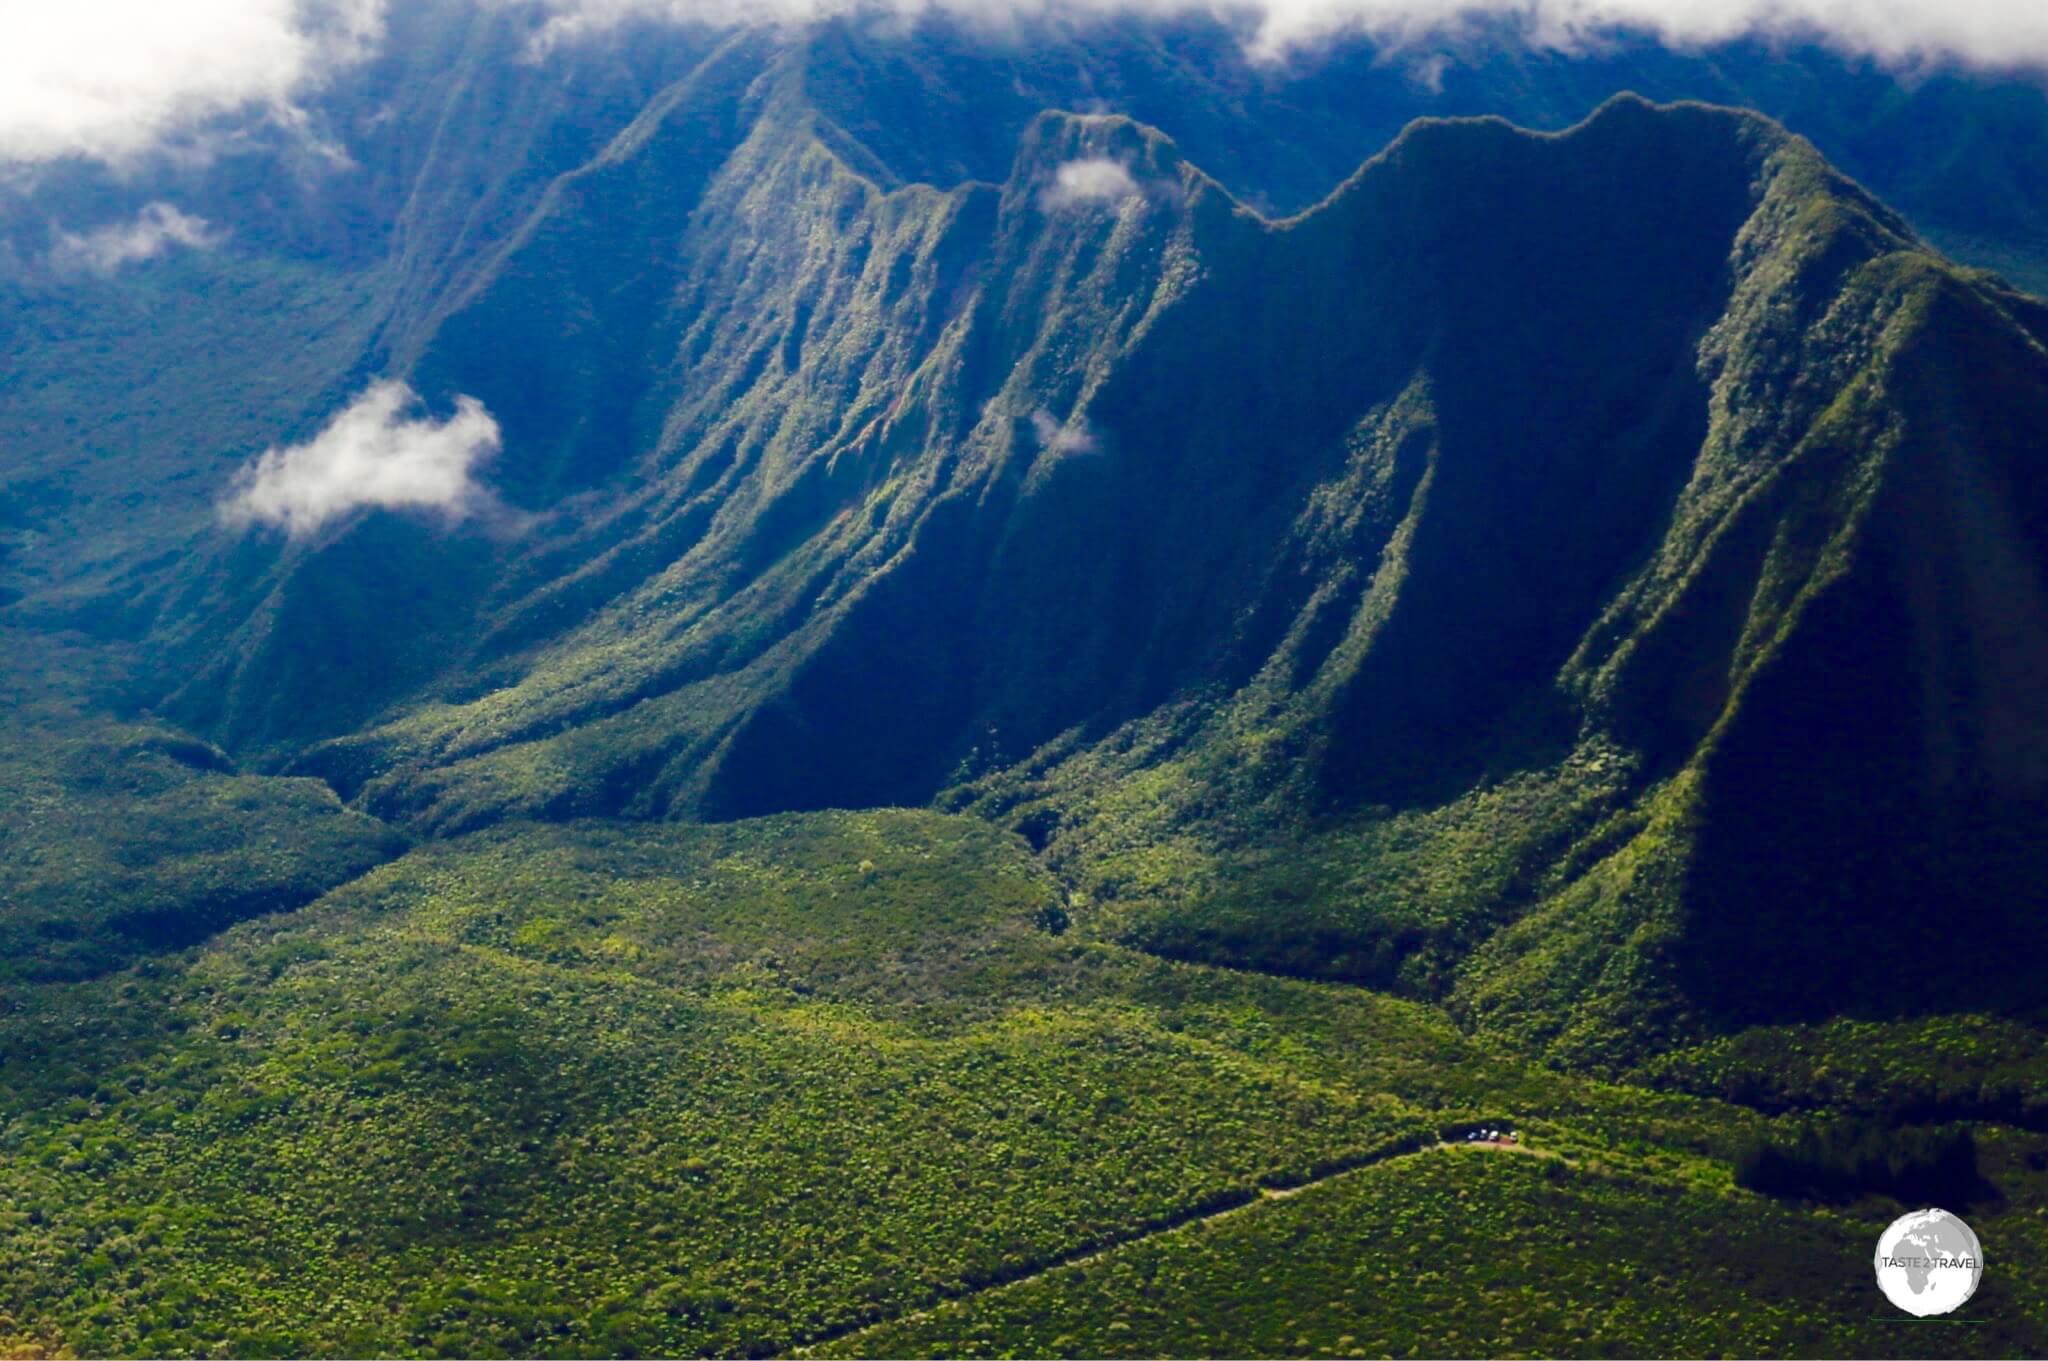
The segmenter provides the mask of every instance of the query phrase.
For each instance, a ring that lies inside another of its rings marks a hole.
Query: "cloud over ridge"
[[[1950,61],[1997,69],[2048,68],[2048,5],[2039,0],[444,0],[508,12],[533,23],[537,53],[634,22],[670,21],[732,26],[795,23],[856,13],[911,18],[935,14],[1015,29],[1035,19],[1211,15],[1244,27],[1253,50],[1270,58],[1348,34],[1415,43],[1480,19],[1508,19],[1535,44],[1568,50],[1619,32],[1639,33],[1684,48],[1757,35],[1819,40],[1896,65]],[[304,97],[379,49],[389,0],[8,0],[0,5],[0,164],[31,164],[77,155],[118,164],[200,134],[214,120],[255,117],[295,126]]]
[[[50,257],[51,266],[61,273],[113,274],[126,265],[143,262],[167,254],[174,246],[192,249],[209,249],[218,245],[223,237],[204,219],[184,213],[166,201],[149,202],[132,221],[106,225],[83,233],[59,232]]]
[[[2037,0],[533,0],[549,16],[544,41],[559,41],[636,20],[663,19],[722,24],[796,22],[848,14],[944,15],[1008,25],[1044,17],[1209,15],[1251,26],[1257,48],[1270,56],[1351,32],[1407,41],[1481,19],[1505,17],[1523,22],[1532,41],[1565,49],[1620,31],[1647,33],[1673,45],[1701,45],[1755,35],[1818,39],[1890,62],[1950,59],[1989,67],[2048,66],[2048,6]]]
[[[362,508],[426,510],[456,521],[493,506],[494,498],[475,478],[476,470],[498,452],[503,441],[498,423],[474,397],[457,396],[455,413],[445,420],[409,415],[421,407],[421,398],[403,381],[383,380],[371,385],[306,444],[268,450],[242,474],[220,513],[229,525],[261,524],[281,528],[294,537],[310,534],[334,520]]]
[[[1029,418],[1034,437],[1040,449],[1054,455],[1095,453],[1100,447],[1100,442],[1092,427],[1084,417],[1077,417],[1064,424],[1048,410],[1041,407],[1033,412]]]
[[[1040,206],[1046,211],[1055,212],[1093,205],[1113,206],[1143,191],[1125,164],[1111,158],[1098,156],[1067,161],[1057,168],[1054,180],[1040,196]]]

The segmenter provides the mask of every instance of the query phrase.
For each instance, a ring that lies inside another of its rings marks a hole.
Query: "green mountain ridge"
[[[2048,1337],[2042,1010],[2048,502],[2035,470],[2048,411],[2048,305],[1944,258],[1802,138],[1751,112],[1622,96],[1558,133],[1482,118],[1419,121],[1328,194],[1304,194],[1345,133],[1287,136],[1323,106],[1191,65],[1180,141],[1133,117],[1045,108],[1062,81],[1147,103],[1173,87],[1170,44],[1135,28],[1099,69],[825,27],[588,58],[481,130],[510,30],[445,25],[420,8],[417,45],[376,79],[423,87],[361,193],[406,204],[375,264],[250,251],[174,257],[20,307],[0,406],[0,1109],[0,1355],[1297,1354],[2030,1354]],[[407,379],[437,412],[473,394],[503,423],[491,512],[465,524],[365,511],[297,540],[222,523],[216,503],[258,451],[309,437],[375,375]],[[1882,1317],[1868,1257],[1920,1148],[1968,1153],[1943,1202],[1969,1216],[1991,1263],[1965,1329],[1915,1332]],[[1891,1180],[1828,1166],[1842,1193],[1804,1200],[1743,1179],[1759,1150],[1850,1148]],[[1478,1127],[1517,1127],[1538,1157],[1433,1147]],[[1233,143],[1230,120],[1257,99],[1273,126]]]
[[[371,813],[435,834],[515,816],[746,817],[780,810],[947,801],[1024,827],[1103,910],[1093,928],[1170,953],[1415,990],[1583,1060],[1827,1005],[1909,1013],[1968,981],[1986,1006],[2025,1005],[2024,984],[1975,979],[1981,952],[2031,949],[2042,734],[2027,716],[2040,671],[2039,534],[2023,435],[2044,397],[2039,304],[1926,253],[1897,218],[1756,116],[1621,99],[1566,135],[1531,135],[1490,120],[1418,124],[1314,211],[1276,224],[1240,206],[1154,131],[1118,118],[1045,115],[1027,134],[1007,184],[883,190],[844,161],[795,75],[735,42],[587,167],[564,180],[423,346],[412,375],[428,391],[477,393],[508,429],[496,482],[517,506],[575,505],[511,539],[440,537],[378,517],[279,555],[253,612],[170,699],[171,715],[329,781]],[[1098,156],[1129,167],[1130,197],[1054,207],[1057,167]],[[1317,845],[1333,877],[1274,885],[1260,866]],[[1530,810],[1477,856],[1469,838],[1508,790]],[[1868,913],[1900,924],[1875,951],[1828,948]],[[389,651],[370,666],[332,667],[336,630]],[[548,349],[508,353],[501,337],[541,334]]]

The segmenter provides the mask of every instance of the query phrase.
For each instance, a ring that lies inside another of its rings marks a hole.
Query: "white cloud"
[[[59,232],[50,256],[51,267],[61,273],[89,272],[108,276],[125,266],[153,259],[168,252],[174,246],[208,250],[220,244],[221,236],[205,219],[185,214],[169,203],[159,201],[147,204],[133,221],[108,225],[83,233]]]
[[[1523,22],[1538,44],[1570,49],[1622,28],[1644,32],[1683,47],[1750,35],[1821,36],[1842,48],[1901,64],[1947,58],[1990,67],[2048,66],[2048,5],[2039,0],[452,0],[534,15],[541,49],[639,20],[741,24],[786,23],[857,12],[909,17],[943,13],[1007,27],[1039,17],[1214,14],[1246,25],[1255,50],[1271,56],[1353,31],[1394,42],[1422,39],[1476,17],[1505,15]],[[216,119],[253,118],[300,126],[300,100],[381,43],[386,0],[0,0],[0,164],[31,164],[77,154],[119,164],[166,145],[188,143]]]
[[[1083,454],[1095,452],[1100,445],[1092,429],[1084,419],[1065,426],[1046,408],[1038,408],[1030,417],[1033,433],[1043,451],[1054,454]]]
[[[1092,157],[1068,161],[1058,166],[1054,181],[1040,196],[1040,206],[1047,211],[1059,211],[1095,205],[1115,205],[1141,193],[1140,186],[1125,165],[1107,157]]]
[[[299,94],[329,78],[337,68],[369,54],[381,37],[384,0],[0,0],[0,162],[39,162],[75,154],[120,163],[194,132],[219,115],[252,113],[291,121]]]
[[[1445,76],[1452,64],[1450,57],[1443,53],[1433,53],[1416,59],[1407,66],[1409,77],[1419,86],[1434,94],[1443,93]]]
[[[1897,62],[1946,57],[1994,67],[2048,64],[2048,5],[2038,0],[536,0],[549,15],[546,40],[559,41],[644,18],[727,24],[793,22],[859,11],[910,16],[938,13],[1008,24],[1043,16],[1212,14],[1251,25],[1257,49],[1271,56],[1348,32],[1365,32],[1384,39],[1417,39],[1477,17],[1505,15],[1526,20],[1536,42],[1567,49],[1620,29],[1643,30],[1675,45],[1696,45],[1751,35],[1821,36],[1843,48]]]
[[[458,396],[455,414],[445,421],[408,415],[420,406],[420,397],[404,382],[387,380],[373,384],[307,444],[267,450],[239,479],[233,495],[222,507],[223,518],[233,525],[264,524],[283,528],[293,536],[305,535],[359,508],[423,509],[457,520],[493,505],[493,498],[475,479],[475,471],[501,447],[500,427],[477,399]]]

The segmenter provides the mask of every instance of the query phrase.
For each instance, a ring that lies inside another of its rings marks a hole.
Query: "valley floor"
[[[1514,1154],[1555,1159],[1563,1156],[1548,1150],[1490,1142],[1481,1144],[1440,1141],[1409,1150],[1392,1149],[1357,1165],[1333,1171],[1302,1184],[1280,1188],[1261,1186],[1254,1198],[1082,1254],[1046,1266],[1017,1280],[971,1293],[897,1319],[858,1327],[838,1337],[817,1340],[799,1349],[797,1355],[863,1355],[869,1338],[895,1338],[945,1312],[972,1314],[980,1306],[980,1297],[995,1292],[1025,1289],[1053,1274],[1074,1270],[1085,1274],[1088,1268],[1162,1236],[1211,1229],[1221,1221],[1250,1211],[1267,1202],[1287,1199],[1391,1161],[1441,1151],[1483,1154]]]
[[[1936,1331],[1895,1322],[1870,1280],[1871,1245],[1897,1206],[1880,1198],[1831,1207],[1770,1200],[1734,1186],[1729,1161],[1743,1140],[1798,1123],[1716,1099],[1561,1074],[1463,1032],[1433,1008],[1365,991],[1166,961],[1062,928],[1061,890],[1022,841],[971,818],[881,810],[696,827],[600,823],[514,826],[418,848],[295,910],[74,981],[9,981],[0,1036],[0,1336],[9,1354],[152,1355],[1211,1354],[2021,1354],[2048,1350],[2048,1135],[1980,1125],[1987,1194],[1966,1208],[1991,1264],[1965,1325]],[[1441,1150],[1446,1130],[1510,1121],[1544,1158]]]

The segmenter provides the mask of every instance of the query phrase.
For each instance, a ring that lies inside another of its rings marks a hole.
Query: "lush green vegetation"
[[[1520,1155],[1446,1150],[1386,1163],[1291,1197],[1115,1250],[1101,1258],[832,1343],[821,1354],[849,1356],[1065,1356],[1796,1355],[1800,1356],[2007,1355],[2040,1350],[2048,1330],[2032,1278],[1989,1271],[1968,1316],[1984,1325],[1945,1328],[1933,1339],[1876,1311],[1869,1258],[1882,1221],[1803,1214],[1734,1194]]]
[[[74,302],[99,329],[27,359],[43,399],[2,405],[51,467],[93,442],[176,444],[176,506],[129,526],[103,480],[126,464],[95,452],[76,498],[24,466],[4,570],[20,618],[122,640],[118,700],[153,705],[252,768],[324,779],[349,805],[415,835],[453,835],[512,818],[706,818],[934,801],[1026,834],[1075,894],[1058,906],[1078,934],[1193,961],[1393,988],[1581,1067],[1629,1073],[1656,1053],[1758,1025],[1954,1010],[2024,1014],[2025,971],[1980,968],[2048,948],[2023,895],[2045,872],[2032,702],[2048,651],[2018,592],[1984,575],[1949,474],[2012,492],[1992,540],[2017,581],[2036,571],[2043,510],[2025,437],[2048,400],[2035,304],[1918,248],[1905,224],[1780,127],[1732,111],[1620,99],[1558,136],[1481,119],[1419,123],[1308,213],[1275,222],[1235,199],[1161,132],[1126,118],[1035,112],[997,143],[952,146],[944,174],[847,112],[846,65],[891,60],[823,36],[784,48],[740,37],[702,54],[549,188],[506,186],[454,292],[427,307],[418,256],[326,286],[319,272],[209,256],[147,273],[148,295],[203,292],[180,363],[245,302],[320,330],[263,394],[184,384],[175,410],[80,414],[83,390],[115,387],[140,303],[111,287]],[[379,346],[427,392],[483,397],[507,431],[491,483],[524,518],[520,534],[454,533],[380,514],[282,548],[208,523],[210,447],[173,441],[180,428],[300,429],[388,304]],[[1074,212],[1045,197],[1061,164],[1095,155],[1129,165],[1144,194]],[[1001,184],[959,179],[964,166],[1001,150]],[[1895,925],[1838,949],[1873,911]],[[1917,600],[1955,599],[1938,628]]]
[[[1411,1148],[1459,1122],[1512,1118],[1539,1149],[1569,1154],[1612,1215],[1654,1217],[1673,1195],[1718,1205],[1731,1186],[1727,1157],[1765,1128],[1739,1107],[1563,1077],[1476,1043],[1429,1009],[1364,992],[1173,964],[1044,929],[1060,891],[1020,843],[970,819],[877,812],[784,818],[714,827],[528,826],[425,847],[296,913],[242,925],[205,947],[85,983],[31,987],[0,1025],[0,1136],[10,1229],[0,1256],[0,1308],[29,1341],[87,1352],[689,1353],[777,1350],[1029,1274],[1072,1254]],[[1621,1338],[1721,1337],[1732,1348],[1837,1336],[1806,1314],[1807,1332],[1762,1333],[1672,1303]],[[1527,1319],[1524,1346],[1572,1350],[1579,1317],[1560,1303]],[[1744,1198],[1719,1211],[1734,1222],[1805,1223]],[[1157,1352],[1196,1344],[1137,1320],[1131,1345]],[[1224,1350],[1262,1347],[1275,1338],[1221,1327],[1209,1337]],[[1286,1288],[1304,1302],[1328,1283],[1307,1271]],[[1476,1278],[1443,1271],[1436,1289],[1457,1292]],[[1085,1331],[1063,1347],[1116,1350]],[[1817,1250],[1810,1225],[1790,1250]]]
[[[65,290],[6,287],[23,320],[0,345],[0,1065],[0,1353],[461,1355],[842,1352],[2038,1352],[2048,1288],[2038,886],[2048,868],[2040,430],[2048,402],[2048,311],[1991,278],[1948,265],[1805,143],[1754,116],[1623,99],[1559,136],[1480,119],[1419,123],[1323,201],[1340,133],[1270,169],[1271,217],[1132,118],[1045,111],[1101,93],[1086,80],[932,39],[908,65],[843,29],[620,57],[573,116],[550,81],[505,90],[456,23],[433,23],[385,117],[438,150],[377,161],[394,246],[319,264],[240,242]],[[501,522],[454,532],[380,513],[289,543],[223,530],[212,504],[247,456],[312,429],[374,370],[485,399],[505,425]],[[1966,1197],[1994,1267],[1972,1332],[1902,1334],[1872,1315],[1868,1243],[1901,1197]],[[1259,169],[1231,75],[1176,103],[1234,187]],[[1112,61],[1139,106],[1178,79],[1173,45],[1125,34]],[[1094,156],[1127,166],[1136,194],[1073,204],[1050,192],[1063,165]],[[1424,1152],[1443,1132],[1506,1120],[1538,1155]],[[986,86],[1004,109],[985,126],[938,113]],[[2027,260],[2039,224],[2005,224],[2007,252]]]
[[[27,1344],[91,1353],[670,1353],[775,1351],[999,1285],[1070,1256],[1417,1147],[1456,1124],[1512,1117],[1534,1146],[1613,1173],[1650,1215],[1666,1196],[1725,1197],[1730,1151],[1764,1126],[1740,1107],[1562,1076],[1478,1043],[1431,1009],[1366,992],[1172,963],[1045,929],[1060,891],[1021,842],[968,818],[881,811],[711,826],[521,825],[424,847],[299,911],[241,925],[209,944],[88,982],[20,988],[0,1030],[0,1155],[8,1230],[0,1245],[0,1309]],[[1570,1316],[1527,1325],[1547,1349],[1571,1349]],[[1737,1345],[1761,1338],[1704,1315],[1682,1325]],[[1745,1198],[1726,1213],[1795,1218]],[[1179,1334],[1159,1333],[1143,1346],[1179,1350]]]
[[[8,1232],[0,1257],[0,1312],[82,1352],[673,1352],[773,1350],[812,1333],[1015,1274],[1049,1258],[1428,1134],[1414,1107],[1260,1032],[1257,983],[1172,979],[1170,969],[1061,942],[1032,924],[1051,889],[1016,846],[971,821],[876,813],[715,829],[539,828],[417,853],[300,913],[240,928],[201,952],[86,984],[41,989],[4,1023]],[[1397,1006],[1377,1023],[1402,1049],[1456,1043]]]
[[[1337,442],[1345,458],[1305,495],[1284,551],[1236,626],[1248,678],[1232,692],[1196,691],[1091,743],[1076,731],[947,795],[1031,835],[1098,908],[1094,930],[1175,956],[1401,988],[1579,1065],[1629,1072],[1657,1052],[1762,1024],[1854,1015],[1903,1022],[1950,1010],[2004,1017],[2021,1034],[2038,1004],[2022,962],[2048,948],[2029,887],[2043,873],[2038,791],[1984,735],[2025,688],[1933,699],[1902,679],[1923,664],[1959,677],[1975,663],[1932,660],[1941,630],[1902,628],[1901,562],[1918,562],[1973,627],[2018,629],[2014,677],[2048,654],[2035,617],[1970,587],[1969,532],[1947,521],[1936,468],[1979,467],[2000,486],[2035,487],[2019,414],[2048,400],[2037,319],[2027,300],[1915,250],[1894,217],[1827,170],[1807,149],[1748,125],[1716,128],[1759,159],[1738,271],[1705,347],[1704,390],[1687,391],[1693,369],[1622,380],[1705,408],[1700,422],[1628,426],[1630,484],[1609,476],[1613,442],[1576,462],[1577,417],[1553,406],[1568,386],[1605,410],[1604,384],[1643,356],[1531,387],[1495,345],[1514,328],[1487,287],[1468,344],[1365,413]],[[1463,196],[1425,157],[1431,137],[1489,137],[1465,126],[1419,130],[1293,232],[1334,231],[1365,203]],[[1671,223],[1658,288],[1717,254],[1687,235],[1729,208],[1703,185],[1683,225]],[[1585,289],[1591,266],[1559,270],[1582,291],[1538,310],[1606,338],[1634,334]],[[1626,158],[1656,145],[1623,105],[1568,136]],[[2039,498],[2014,492],[2011,551],[2039,574]],[[1616,525],[1656,525],[1641,541],[1574,521],[1594,494]],[[1941,393],[1985,415],[1923,420],[1905,408]],[[1256,322],[1215,301],[1227,324],[1189,304],[1216,335],[1244,335]],[[1471,560],[1480,525],[1511,569]],[[1188,417],[1182,458],[1224,417]],[[1480,402],[1505,415],[1499,427],[1452,419]],[[1368,314],[1403,286],[1388,282],[1349,305]],[[1428,314],[1453,318],[1469,299],[1450,289]],[[1942,732],[1953,762],[1913,735]]]
[[[1907,1020],[1876,1021],[1837,1018],[1818,1025],[1761,1027],[1661,1055],[1631,1075],[1637,1080],[1661,1087],[1696,1092],[1772,1112],[1831,1109],[1903,1123],[1969,1119],[2000,1121],[2037,1129],[2048,1126],[2048,1044],[2044,1044],[2041,1021],[1958,1012]]]
[[[137,957],[194,943],[243,918],[295,907],[403,851],[406,839],[368,816],[344,808],[331,789],[315,781],[237,774],[221,751],[162,725],[52,717],[23,723],[18,712],[0,739],[0,937],[0,983],[88,977],[122,966]]]
[[[1986,1189],[1979,1172],[1977,1144],[1970,1130],[1959,1128],[1899,1127],[1867,1122],[1846,1122],[1802,1129],[1795,1139],[1761,1136],[1738,1150],[1734,1170],[1736,1184],[1768,1195],[1843,1200],[1877,1192],[1899,1201],[1965,1208]]]

